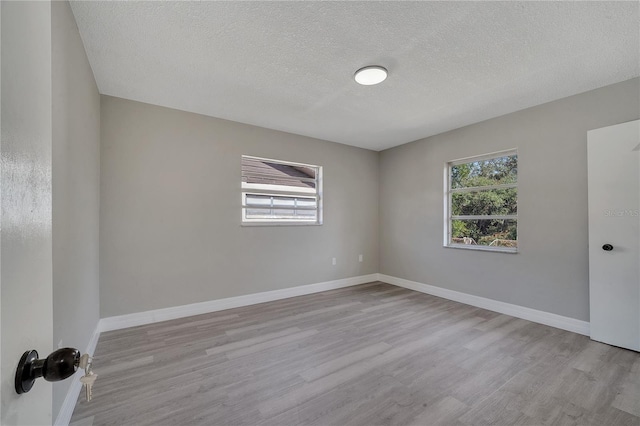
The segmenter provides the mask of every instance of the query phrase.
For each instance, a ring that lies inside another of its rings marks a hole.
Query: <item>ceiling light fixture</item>
[[[387,78],[388,72],[384,67],[380,66],[367,66],[360,69],[355,73],[354,77],[357,83],[364,85],[372,85],[379,84]]]

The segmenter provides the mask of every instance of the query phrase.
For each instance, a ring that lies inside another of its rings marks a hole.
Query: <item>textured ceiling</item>
[[[237,2],[89,2],[72,2],[72,8],[101,93],[376,150],[384,149],[521,109],[635,77],[640,74],[639,2]],[[389,69],[388,79],[378,86],[359,86],[352,77],[357,68],[376,63]]]

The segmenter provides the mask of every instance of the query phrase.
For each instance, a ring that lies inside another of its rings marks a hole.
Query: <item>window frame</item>
[[[517,148],[513,148],[506,150],[500,151],[474,156],[462,158],[446,162],[444,168],[444,228],[443,247],[448,248],[472,250],[517,254],[519,251],[519,238],[517,247],[504,247],[464,244],[452,243],[452,221],[457,219],[470,220],[516,220],[516,230],[518,226],[518,212],[514,215],[464,215],[456,216],[452,215],[452,199],[454,193],[478,192],[484,190],[514,188],[518,189],[518,182],[511,184],[501,184],[475,187],[455,188],[451,188],[452,181],[451,177],[452,167],[463,164],[516,155],[518,158],[518,165],[520,160]]]
[[[241,155],[241,174],[240,178],[241,188],[241,226],[318,226],[323,224],[323,167],[321,166],[304,163],[274,159],[249,155]],[[315,191],[291,190],[278,189],[278,185],[263,184],[264,188],[247,188],[242,179],[243,174],[242,159],[246,158],[253,159],[271,163],[292,166],[310,168],[314,169],[316,173],[315,179],[311,178],[302,178],[298,179],[292,178],[292,180],[307,180],[314,181],[315,185]],[[315,208],[307,208],[283,206],[282,209],[287,210],[305,210],[316,211],[316,218],[312,220],[268,219],[263,218],[251,219],[246,219],[246,210],[252,208],[257,208],[254,206],[247,206],[246,201],[247,195],[274,197],[305,198],[315,198],[317,203]]]

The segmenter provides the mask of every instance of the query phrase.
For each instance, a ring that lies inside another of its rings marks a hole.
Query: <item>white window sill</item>
[[[323,223],[311,222],[261,222],[258,221],[254,222],[242,222],[241,225],[243,227],[266,227],[277,226],[275,227],[282,226],[321,226]]]
[[[469,250],[481,251],[502,253],[517,254],[518,252],[518,248],[500,247],[496,247],[476,245],[451,244],[449,245],[445,245],[442,247],[447,248]]]

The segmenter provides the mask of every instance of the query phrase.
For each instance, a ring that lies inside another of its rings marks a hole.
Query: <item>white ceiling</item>
[[[72,8],[101,93],[361,147],[380,150],[532,106],[638,76],[640,72],[639,2],[266,2],[112,2],[72,2]],[[352,77],[356,70],[374,63],[389,69],[389,78],[378,86],[359,86]]]

